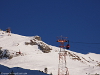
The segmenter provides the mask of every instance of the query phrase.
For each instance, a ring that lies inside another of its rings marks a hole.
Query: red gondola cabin
[[[70,45],[68,44],[67,43],[66,49],[69,49]]]

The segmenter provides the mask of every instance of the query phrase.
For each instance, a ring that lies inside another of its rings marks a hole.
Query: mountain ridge
[[[59,54],[58,56],[59,50],[59,48],[54,46],[49,45],[42,41],[41,38],[39,39],[34,38],[37,37],[41,37],[39,36],[32,36],[28,37],[16,34],[11,33],[11,36],[8,36],[8,33],[4,32],[5,31],[0,31],[0,47],[2,47],[1,50],[3,54],[2,55],[4,56],[6,52],[4,51],[6,50],[9,52],[7,53],[13,56],[11,59],[8,58],[9,56],[7,58],[5,57],[1,59],[0,60],[0,64],[4,65],[8,67],[21,67],[26,69],[37,70],[44,71],[45,68],[48,68],[48,74],[52,73],[53,75],[57,75],[59,60],[58,61]],[[79,74],[83,75],[88,74],[90,73],[91,74],[96,74],[96,73],[100,74],[100,56],[99,54],[91,53],[87,54],[83,54],[75,52],[68,50],[65,49],[67,54],[67,66],[69,70],[70,75],[81,75]],[[18,52],[22,52],[21,53],[20,55]],[[17,55],[16,55],[16,51],[17,53],[19,54]],[[26,43],[27,41],[27,45]],[[34,41],[34,45],[33,43]],[[81,66],[81,70],[80,68]],[[84,74],[82,74],[81,73],[82,73]]]

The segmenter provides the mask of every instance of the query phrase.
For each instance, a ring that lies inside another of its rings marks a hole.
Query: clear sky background
[[[43,41],[51,45],[55,46],[59,46],[59,43],[55,42],[57,41],[57,36],[61,36],[68,37],[69,42],[70,40],[70,46],[71,44],[70,50],[77,52],[86,54],[87,53],[91,52],[100,54],[100,0],[0,0],[0,29],[5,30],[9,27],[11,28],[12,32],[13,33],[28,36],[32,36],[37,35],[41,36]]]

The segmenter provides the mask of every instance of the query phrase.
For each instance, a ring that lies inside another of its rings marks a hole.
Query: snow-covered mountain
[[[53,75],[57,75],[58,71],[58,67],[59,61],[58,56],[59,58],[58,52],[59,54],[59,48],[54,46],[49,45],[42,41],[40,36],[24,36],[16,34],[11,33],[11,36],[9,36],[7,35],[9,34],[4,31],[0,31],[0,64],[1,64],[10,68],[16,67],[20,67],[26,69],[35,70],[39,70],[44,72],[44,71],[47,67],[47,73],[50,74],[52,73]],[[87,54],[83,54],[75,52],[68,50],[66,50],[67,54],[67,65],[69,72],[70,75],[88,75],[95,74],[99,75],[100,73],[100,54],[91,53]]]

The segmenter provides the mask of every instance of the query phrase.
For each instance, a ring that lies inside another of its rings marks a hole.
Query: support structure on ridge
[[[69,41],[66,40],[67,37],[64,37],[60,36],[62,37],[58,38],[57,42],[61,43],[60,44],[59,48],[60,46],[59,57],[58,72],[58,75],[69,75],[68,69],[66,65],[66,58],[67,54],[64,48],[67,46],[64,46],[64,43]]]

